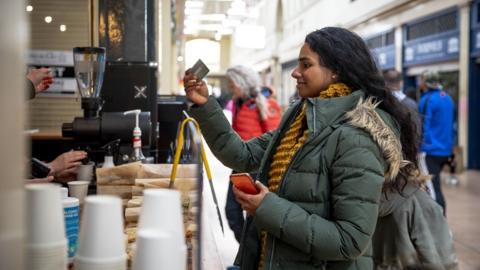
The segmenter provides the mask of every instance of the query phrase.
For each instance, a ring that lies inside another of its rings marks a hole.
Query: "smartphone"
[[[247,173],[236,173],[238,174],[234,174],[230,175],[230,180],[236,188],[246,193],[251,194],[258,194],[259,192],[252,177]]]
[[[47,164],[35,158],[32,158],[31,163],[31,174],[32,178],[43,178],[47,177],[50,172],[50,169]]]
[[[201,59],[198,59],[198,60],[190,69],[193,74],[200,80],[201,80],[209,73],[209,69],[208,68],[203,62]]]

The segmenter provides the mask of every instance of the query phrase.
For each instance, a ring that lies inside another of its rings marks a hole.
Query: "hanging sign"
[[[379,69],[383,70],[395,68],[395,45],[393,44],[388,46],[376,48],[371,50],[374,56]]]
[[[480,54],[480,28],[476,28],[478,29],[472,29],[471,42],[471,55],[474,56],[479,56]]]
[[[77,86],[74,72],[73,51],[42,50],[29,50],[27,58],[29,69],[35,68],[46,67],[51,70],[54,78],[54,81],[50,88],[38,95],[46,95],[75,96],[77,91]]]

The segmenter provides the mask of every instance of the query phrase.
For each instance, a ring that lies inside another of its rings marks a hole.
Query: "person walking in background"
[[[400,187],[416,169],[417,145],[411,143],[416,137],[410,116],[386,87],[368,47],[360,36],[342,28],[327,27],[308,34],[299,53],[297,66],[292,73],[301,99],[292,104],[283,116],[279,128],[247,141],[241,140],[230,127],[220,107],[214,98],[210,97],[204,81],[199,80],[187,69],[184,79],[185,90],[188,98],[194,103],[190,110],[191,115],[199,122],[204,137],[216,157],[224,164],[239,171],[259,171],[257,186],[259,193],[254,196],[233,188],[236,200],[248,214],[235,264],[244,269],[278,270],[297,269],[356,269],[369,270],[373,269],[371,241],[377,221],[380,196],[384,187]]]
[[[418,106],[416,102],[405,94],[402,90],[403,86],[403,84],[402,73],[395,70],[389,70],[385,72],[384,72],[383,76],[384,74],[385,83],[387,87],[392,93],[402,104],[406,106],[413,112],[418,113]]]
[[[422,83],[426,90],[421,97],[419,105],[419,111],[423,118],[423,135],[421,147],[421,151],[426,153],[426,164],[429,172],[433,177],[433,186],[437,203],[441,205],[445,215],[446,211],[446,203],[441,188],[440,173],[444,164],[448,162],[453,153],[454,133],[454,104],[452,98],[441,87],[439,74],[437,72],[427,71],[422,74]]]
[[[402,104],[408,108],[416,128],[416,132],[418,137],[418,141],[412,142],[418,144],[420,143],[422,128],[422,122],[418,112],[418,105],[416,101],[404,94],[402,90],[403,84],[402,73],[395,70],[389,70],[383,73],[385,81],[387,87],[397,99]],[[428,175],[429,173],[426,164],[425,158],[425,154],[420,152],[418,155],[419,168],[423,175]],[[432,181],[428,179],[424,182],[428,189],[427,190],[430,196],[435,200],[435,194]]]
[[[242,140],[246,141],[259,136],[266,132],[277,128],[281,117],[281,109],[278,103],[271,97],[272,91],[268,91],[263,87],[261,87],[261,80],[259,75],[252,69],[245,66],[238,65],[228,69],[226,73],[229,89],[233,93],[232,102],[232,128],[235,130]],[[226,216],[230,227],[233,231],[236,239],[239,243],[244,223],[244,215],[241,207],[234,197],[231,183],[229,183],[226,206],[225,205]],[[255,178],[255,174],[251,172],[251,176]]]
[[[245,66],[238,65],[227,69],[226,74],[228,81],[228,86],[233,94],[232,100],[234,105],[232,109],[232,127],[239,135],[244,140],[248,140],[261,135],[266,132],[277,128],[281,117],[281,109],[278,103],[273,98],[267,97],[262,92],[261,80],[259,75],[252,69]],[[271,91],[267,92],[271,95]]]

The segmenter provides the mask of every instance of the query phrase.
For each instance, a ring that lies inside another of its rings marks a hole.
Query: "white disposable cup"
[[[133,260],[133,270],[152,270],[165,269],[186,270],[186,253],[185,244],[182,251],[182,247],[179,247],[172,233],[153,229],[141,229],[137,233],[136,251]]]
[[[64,219],[60,188],[58,186],[50,184],[31,184],[26,186],[26,207],[27,211],[26,220],[27,227],[26,244],[32,246],[54,246],[65,245],[66,241]]]
[[[91,161],[88,163],[79,165],[78,169],[77,170],[77,175],[76,179],[80,181],[89,181],[89,182],[93,180],[93,174],[95,163]]]
[[[100,264],[104,263],[115,262],[121,260],[126,261],[127,257],[123,231],[122,202],[120,198],[106,195],[97,195],[93,196],[88,196],[85,201],[78,244],[78,249],[76,254],[75,261],[96,263]]]
[[[61,196],[62,200],[68,197],[68,188],[64,187],[59,188],[61,189]]]
[[[181,204],[180,194],[178,191],[167,189],[148,189],[144,191],[144,198],[139,219],[138,230],[147,229],[151,229],[166,232],[172,232],[177,246],[184,245],[185,243],[185,237]]]
[[[56,246],[49,246],[51,247],[37,245],[35,246],[26,246],[26,257],[27,258],[26,265],[26,269],[33,270],[66,270],[67,266],[67,247],[66,242],[65,244]]]
[[[74,262],[75,268],[75,270],[126,270],[127,268],[127,261],[125,257],[121,257],[113,260],[107,261],[90,260],[82,258],[75,258]]]
[[[79,199],[81,205],[84,201],[88,193],[88,187],[90,182],[88,181],[69,181],[68,184],[70,196]]]

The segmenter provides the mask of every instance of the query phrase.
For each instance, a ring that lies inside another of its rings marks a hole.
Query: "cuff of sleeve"
[[[220,108],[221,111],[221,109],[215,97],[211,96],[210,96],[205,104],[200,106],[198,105],[193,105],[190,109],[189,111],[190,115],[196,119],[203,119],[213,112],[214,111]]]
[[[279,238],[281,237],[281,230],[286,214],[285,209],[284,200],[276,194],[272,192],[268,192],[257,209],[255,214],[254,221],[260,228],[265,230]]]

